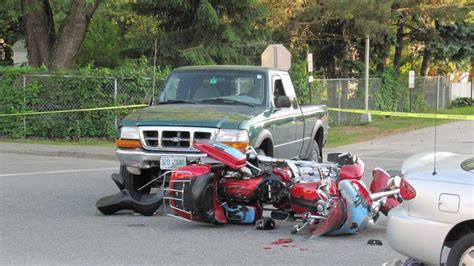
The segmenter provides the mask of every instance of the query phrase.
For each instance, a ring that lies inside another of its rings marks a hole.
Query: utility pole
[[[365,110],[367,111],[370,109],[368,108],[369,102],[369,60],[370,44],[370,40],[368,35],[366,35],[365,40]],[[364,123],[370,123],[371,121],[371,114],[363,114],[361,119],[363,124]]]
[[[313,73],[313,55],[312,53],[308,53],[307,56],[307,70],[309,74],[308,81],[309,99],[310,97],[309,101],[310,105],[312,102],[312,88],[311,84],[314,80]]]

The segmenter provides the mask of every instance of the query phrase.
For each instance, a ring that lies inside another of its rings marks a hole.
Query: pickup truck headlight
[[[245,130],[222,129],[220,129],[216,137],[215,141],[217,142],[221,142],[227,145],[237,149],[242,150],[244,151],[249,145],[249,139],[248,132]]]
[[[116,140],[116,146],[119,148],[141,148],[142,146],[140,140],[140,132],[138,127],[122,127],[120,130],[120,138]]]

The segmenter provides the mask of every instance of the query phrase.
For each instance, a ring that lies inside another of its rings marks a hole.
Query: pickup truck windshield
[[[188,102],[206,104],[223,104],[246,105],[250,106],[265,105],[267,96],[266,89],[266,77],[264,73],[255,72],[239,71],[190,71],[188,72],[178,72],[171,74],[159,98],[159,102]]]

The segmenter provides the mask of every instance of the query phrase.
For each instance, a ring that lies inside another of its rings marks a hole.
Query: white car
[[[467,265],[474,266],[474,154],[464,155],[443,152],[436,154],[436,168],[434,168],[434,153],[418,154],[410,157],[403,163],[402,170],[403,179],[400,185],[400,193],[404,200],[402,204],[389,212],[387,232],[390,246],[397,251],[408,257],[420,262],[430,264],[441,264],[441,255],[444,248],[450,248],[447,260],[447,265]],[[404,178],[409,182],[403,182]]]

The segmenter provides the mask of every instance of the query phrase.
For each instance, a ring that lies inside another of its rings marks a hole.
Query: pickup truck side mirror
[[[283,96],[279,95],[281,96],[275,96],[274,99],[274,103],[276,108],[287,108],[291,107],[291,105],[290,98],[287,96]]]
[[[144,100],[144,104],[151,105],[153,104],[153,98],[151,94],[146,94]]]

